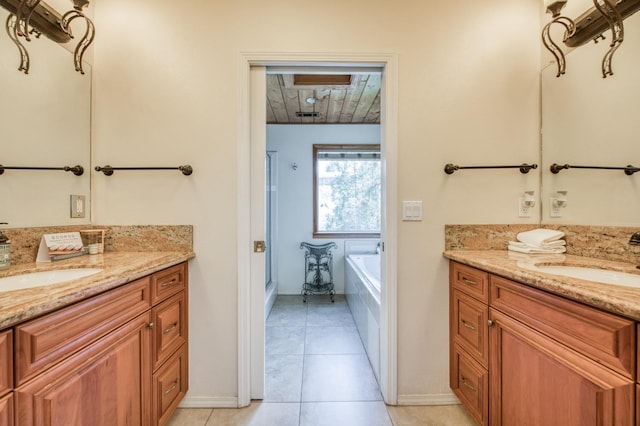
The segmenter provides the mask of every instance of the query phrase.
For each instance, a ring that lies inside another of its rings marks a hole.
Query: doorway
[[[385,101],[381,107],[381,138],[383,169],[382,225],[381,236],[385,249],[382,256],[382,283],[380,318],[380,386],[385,402],[392,405],[397,403],[396,353],[396,309],[397,301],[396,266],[396,204],[396,163],[396,60],[395,55],[356,54],[350,55],[314,55],[260,54],[241,55],[241,115],[239,157],[238,287],[238,406],[247,406],[251,399],[262,399],[264,386],[265,266],[265,254],[247,249],[254,246],[253,241],[265,240],[265,170],[264,155],[266,151],[266,68],[275,66],[370,67],[382,68],[382,87]]]

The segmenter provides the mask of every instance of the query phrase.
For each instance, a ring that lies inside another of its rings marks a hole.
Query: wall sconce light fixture
[[[62,15],[42,0],[0,0],[0,4],[10,12],[6,22],[6,30],[10,38],[18,48],[21,59],[18,70],[27,74],[30,67],[30,59],[29,54],[23,42],[30,42],[32,34],[37,39],[43,34],[57,43],[65,43],[74,38],[70,27],[71,22],[79,18],[85,19],[86,27],[85,35],[79,40],[74,52],[74,69],[84,75],[82,63],[84,54],[95,38],[95,28],[92,21],[81,11],[89,4],[89,0],[72,0],[73,8]]]
[[[552,39],[550,35],[550,28],[556,23],[562,25],[565,29],[563,43],[569,47],[578,47],[592,40],[597,43],[599,39],[604,39],[603,33],[611,29],[611,39],[608,50],[604,55],[601,66],[603,78],[613,75],[611,62],[614,53],[622,43],[624,38],[624,29],[623,20],[640,9],[640,0],[593,0],[594,7],[588,10],[574,20],[561,15],[561,11],[569,0],[545,0],[546,12],[552,15],[551,21],[545,25],[542,31],[542,40],[544,45],[553,55],[556,60],[558,77],[564,74],[566,66],[564,54],[561,48]]]

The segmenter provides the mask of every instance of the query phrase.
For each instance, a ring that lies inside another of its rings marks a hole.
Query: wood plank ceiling
[[[267,74],[267,124],[380,124],[380,98],[381,78],[380,74],[325,75]]]

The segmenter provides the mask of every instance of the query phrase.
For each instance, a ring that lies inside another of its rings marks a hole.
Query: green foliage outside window
[[[367,149],[326,149],[318,151],[316,161],[316,233],[376,234],[380,232],[381,222],[381,165],[379,151],[379,146],[372,150],[369,145]]]

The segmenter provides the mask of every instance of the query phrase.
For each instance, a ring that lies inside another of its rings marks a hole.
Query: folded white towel
[[[538,228],[533,230],[522,232],[517,234],[518,241],[538,246],[542,246],[544,244],[548,244],[554,241],[560,240],[565,235],[564,232],[555,230]]]
[[[543,254],[552,254],[556,253],[558,254],[566,252],[566,246],[561,246],[554,248],[538,248],[531,246],[525,246],[509,244],[508,249],[509,251],[513,251],[521,253],[536,254],[536,253]]]
[[[509,241],[509,245],[519,246],[523,248],[535,248],[550,249],[559,247],[567,245],[565,240],[557,240],[548,243],[544,243],[540,245],[531,244],[523,242],[517,241]]]

